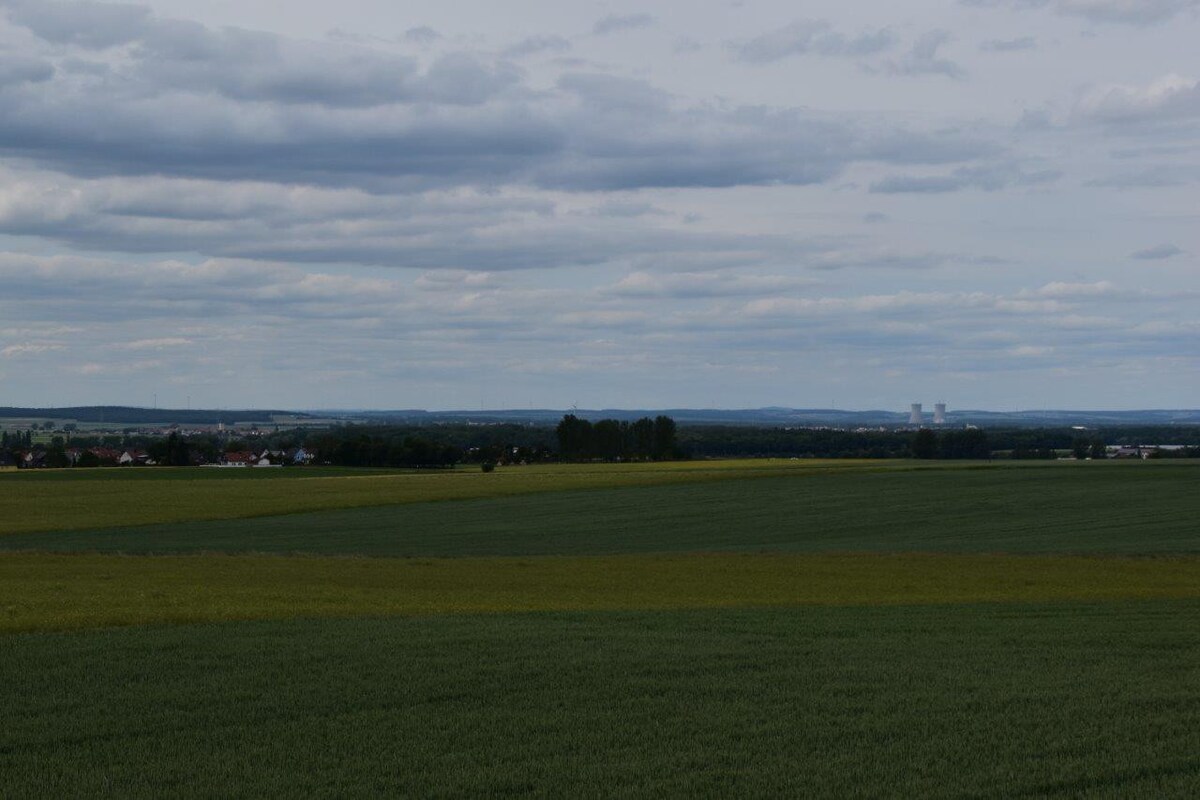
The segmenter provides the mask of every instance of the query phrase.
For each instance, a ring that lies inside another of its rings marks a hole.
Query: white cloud
[[[896,41],[896,35],[888,29],[879,29],[848,35],[838,31],[826,20],[798,20],[780,28],[762,34],[749,40],[728,43],[735,58],[746,63],[761,64],[776,62],[789,56],[810,54],[822,56],[863,57],[890,49]]]
[[[1143,85],[1111,84],[1093,87],[1082,95],[1075,106],[1075,112],[1078,116],[1106,122],[1126,122],[1156,118],[1200,115],[1200,81],[1175,74],[1168,74]]]
[[[959,0],[963,5],[983,7],[1006,7],[1015,10],[1049,8],[1062,15],[1081,17],[1093,22],[1144,25],[1163,22],[1200,7],[1200,0]]]
[[[157,350],[182,347],[194,344],[193,340],[181,337],[160,337],[162,338],[142,339],[112,345],[115,349],[136,351],[141,350]]]
[[[66,349],[62,344],[27,342],[18,344],[10,345],[0,348],[0,357],[7,358],[12,358],[24,356],[41,354],[49,352],[60,351]]]
[[[649,27],[656,21],[654,16],[646,13],[635,13],[631,14],[610,14],[596,21],[593,26],[593,34],[598,35],[606,35],[618,32]]]
[[[1032,293],[1038,296],[1060,299],[1067,299],[1085,297],[1113,297],[1121,294],[1116,285],[1109,281],[1099,281],[1091,283],[1053,282],[1044,285]]]
[[[1021,358],[1042,358],[1050,355],[1054,352],[1054,348],[1046,346],[1034,345],[1022,345],[1008,349],[1007,354]]]
[[[1022,52],[1034,50],[1038,48],[1037,40],[1031,36],[1023,36],[1010,39],[989,39],[980,44],[980,49],[985,52],[1002,53]]]

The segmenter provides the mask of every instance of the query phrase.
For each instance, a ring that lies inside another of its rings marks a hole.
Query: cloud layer
[[[232,10],[210,10],[207,22],[178,18],[178,4],[133,5],[72,0],[0,0],[0,376],[14,403],[131,402],[154,391],[192,396],[194,404],[466,407],[495,389],[488,405],[788,405],[901,406],[931,391],[961,404],[1080,405],[1107,391],[1116,407],[1160,386],[1163,405],[1185,404],[1197,385],[1197,229],[1189,192],[1200,180],[1200,65],[1176,40],[1196,31],[1196,1],[965,0],[937,14],[872,3],[866,12],[802,18],[782,2],[746,12],[676,9],[666,1],[633,11],[524,15],[487,5],[356,20],[327,5],[305,6],[269,30]],[[299,28],[325,14],[327,36]]]

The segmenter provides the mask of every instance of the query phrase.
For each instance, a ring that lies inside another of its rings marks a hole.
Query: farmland
[[[7,509],[0,549],[171,554],[200,552],[394,556],[596,555],[647,552],[957,552],[1162,554],[1200,553],[1200,493],[1194,489],[1200,470],[1186,463],[1106,464],[918,468],[847,462],[732,462],[700,467],[572,468],[493,473],[393,474],[289,480],[284,470],[240,471],[235,478],[193,480],[206,470],[78,471],[95,478],[70,483],[37,482],[39,501],[24,493],[28,485],[0,481],[0,497]],[[72,530],[93,511],[121,527]],[[161,515],[180,516],[195,507],[199,518],[159,523]],[[259,517],[267,509],[290,505],[299,513]],[[453,502],[423,499],[431,496],[464,498]],[[212,519],[241,513],[242,519]],[[28,519],[14,512],[28,507]]]
[[[1200,470],[1186,463],[1005,465],[762,461],[544,467],[478,472],[83,470],[0,475],[5,509],[0,548],[0,772],[11,795],[346,794],[781,794],[891,796],[1193,796],[1200,787]]]
[[[299,472],[280,470],[139,469],[119,470],[87,469],[16,473],[4,476],[0,491],[7,512],[0,524],[0,535],[25,531],[90,530],[118,525],[186,522],[294,513],[304,511],[496,497],[580,489],[611,488],[688,483],[747,477],[869,468],[872,462],[834,461],[777,462],[733,461],[659,464],[533,466],[490,474],[461,470],[414,471],[322,469]]]

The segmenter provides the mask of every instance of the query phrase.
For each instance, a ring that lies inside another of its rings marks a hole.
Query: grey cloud
[[[932,135],[885,129],[860,129],[843,121],[818,119],[799,111],[744,107],[717,114],[700,109],[675,114],[666,104],[666,98],[652,88],[626,85],[614,78],[572,82],[570,86],[588,106],[605,111],[602,121],[581,132],[575,143],[577,157],[551,162],[538,172],[537,185],[576,190],[587,188],[610,189],[662,186],[724,187],[738,185],[800,185],[820,183],[835,177],[850,161],[875,160],[896,163],[954,163],[991,150],[991,144],[954,132]]]
[[[0,89],[15,86],[26,83],[41,83],[49,80],[55,75],[55,68],[50,62],[35,58],[16,56],[0,55]]]
[[[13,22],[28,28],[44,40],[59,44],[68,44],[91,48],[106,48],[135,41],[144,33],[151,19],[149,9],[133,4],[98,3],[87,0],[58,0],[51,2],[40,0],[5,0],[0,5]]]
[[[913,76],[926,75],[942,75],[956,79],[965,77],[966,70],[953,61],[938,55],[939,50],[952,39],[948,31],[934,30],[926,33],[917,38],[910,50],[899,60],[891,63],[891,71],[896,74]]]
[[[1037,41],[1034,37],[1028,36],[1015,38],[1003,40],[988,40],[981,43],[980,49],[986,52],[1002,53],[1028,51],[1038,49]]]
[[[528,184],[569,190],[818,183],[829,180],[858,159],[902,163],[953,163],[982,155],[992,146],[975,136],[949,131],[930,134],[787,109],[685,105],[648,83],[600,74],[565,74],[550,91],[532,91],[512,62],[491,62],[471,54],[446,54],[423,69],[415,60],[358,47],[293,41],[272,35],[146,17],[129,46],[112,57],[112,71],[45,81],[36,91],[17,89],[0,98],[0,153],[79,175],[157,174],[216,179],[260,180],[362,187],[382,191],[416,191],[438,186]],[[60,18],[67,7],[48,4]]]
[[[870,191],[874,193],[890,194],[895,193],[921,193],[930,194],[957,191],[970,185],[969,181],[953,175],[946,176],[889,176],[871,184]]]
[[[469,53],[456,53],[443,56],[434,61],[421,80],[414,88],[416,97],[423,101],[455,105],[479,105],[494,97],[510,86],[516,85],[522,76],[516,69],[504,64],[486,65]]]
[[[498,285],[497,273],[487,272],[474,272],[463,270],[437,270],[424,273],[415,280],[413,284],[415,288],[427,292],[444,292],[492,288]]]
[[[1166,260],[1184,254],[1184,251],[1174,244],[1166,243],[1139,250],[1131,254],[1130,257],[1139,260]]]
[[[485,271],[554,268],[643,260],[695,270],[707,268],[715,257],[723,264],[777,263],[804,252],[816,252],[834,246],[787,237],[672,228],[673,216],[650,204],[631,201],[593,204],[587,213],[557,215],[552,203],[536,195],[449,192],[414,195],[379,196],[353,190],[171,179],[112,179],[76,181],[57,176],[0,173],[7,192],[0,195],[0,233],[40,236],[80,248],[124,252],[194,252],[209,256],[303,263],[336,262],[391,267]]]
[[[247,315],[287,314],[316,319],[353,318],[357,305],[360,313],[379,312],[404,301],[404,292],[399,282],[324,273],[312,273],[292,266],[229,260],[210,260],[199,263],[176,261],[132,263],[69,257],[39,257],[0,252],[0,276],[11,291],[23,297],[23,310],[30,319],[43,312],[53,319],[71,318],[78,322],[110,318],[116,308],[125,320],[168,318],[174,321],[173,334],[181,333],[186,320],[212,321]],[[102,307],[96,307],[97,298],[105,298]]]
[[[572,45],[570,41],[561,36],[555,35],[538,35],[525,38],[509,46],[502,51],[502,55],[511,58],[519,58],[542,53],[562,53],[572,50]]]
[[[198,34],[191,53],[185,55],[166,38],[150,40],[137,64],[147,87],[162,93],[184,90],[199,92],[214,90],[235,101],[264,101],[283,104],[318,104],[336,107],[369,107],[405,102],[431,102],[454,105],[477,105],[520,79],[514,68],[504,64],[487,65],[473,56],[459,53],[441,56],[422,73],[413,59],[382,54],[368,49],[295,42],[256,32],[228,30],[218,33]]]
[[[601,73],[574,72],[563,75],[558,81],[558,88],[577,98],[588,108],[611,112],[660,115],[667,111],[670,95],[642,80],[619,77]]]
[[[415,60],[366,48],[292,40],[272,34],[231,28],[211,29],[194,22],[131,13],[138,7],[41,0],[36,4],[19,3],[7,8],[9,18],[50,42],[88,47],[104,44],[128,44],[133,48],[119,75],[94,87],[123,97],[161,97],[168,92],[216,93],[237,101],[266,101],[285,104],[320,104],[338,107],[366,107],[400,102],[479,103],[519,79],[512,67],[503,64],[487,65],[464,53],[441,58],[422,75]]]
[[[602,217],[617,218],[635,218],[649,215],[664,216],[669,213],[649,203],[643,202],[612,202],[602,204],[594,208],[589,209],[583,213]]]
[[[1188,11],[1200,7],[1200,0],[959,0],[962,5],[977,7],[998,7],[1017,10],[1049,8],[1060,14],[1079,17],[1095,22],[1146,25],[1166,21]]]
[[[654,16],[644,13],[637,13],[628,15],[610,14],[596,21],[593,27],[593,34],[598,35],[605,35],[616,32],[649,27],[657,20]]]
[[[1053,118],[1047,109],[1028,109],[1024,109],[1020,117],[1013,127],[1019,131],[1044,131],[1051,130],[1054,126]]]
[[[408,41],[420,44],[430,44],[442,38],[441,34],[434,29],[428,26],[412,27],[404,32],[404,39]]]
[[[1001,164],[978,167],[961,167],[945,175],[917,176],[909,175],[889,176],[870,184],[871,193],[889,194],[902,193],[921,193],[930,194],[952,192],[967,189],[978,189],[986,191],[995,191],[1014,186],[1023,187],[1034,186],[1054,182],[1062,176],[1060,171],[1048,169],[1028,171],[1018,166]]]
[[[768,32],[747,41],[730,44],[736,58],[744,62],[758,64],[772,63],[792,55],[811,54],[826,56],[858,57],[875,54],[891,48],[897,39],[889,29],[879,29],[850,36],[834,30],[831,24],[824,20],[799,20],[776,30]]]
[[[846,251],[836,251],[818,254],[806,260],[806,265],[817,270],[837,270],[855,267],[879,269],[927,269],[943,265],[953,260],[958,260],[947,254],[931,252],[919,253],[910,253],[884,249],[862,252],[850,250]]]
[[[0,330],[0,348],[49,345],[65,348],[40,352],[37,373],[62,384],[65,369],[81,373],[70,385],[117,372],[113,352],[126,352],[130,371],[170,370],[195,398],[206,384],[224,392],[230,379],[256,363],[306,397],[333,376],[353,375],[357,392],[433,380],[453,385],[457,375],[572,376],[571,392],[600,372],[597,385],[635,374],[660,377],[674,385],[695,378],[697,391],[740,363],[749,374],[770,373],[785,352],[789,372],[830,369],[829,357],[864,367],[861,353],[895,367],[941,370],[948,364],[970,373],[1026,368],[1027,360],[1052,368],[1110,360],[1115,353],[1162,357],[1164,350],[1194,354],[1197,324],[1169,318],[1139,324],[1145,313],[1121,315],[1124,292],[1109,285],[1048,286],[1032,291],[838,291],[785,273],[646,274],[596,288],[543,289],[536,285],[497,284],[492,277],[467,272],[421,275],[416,282],[357,278],[290,267],[229,261],[128,263],[121,261],[0,255],[0,278],[17,289],[0,301],[9,320],[28,320]],[[147,334],[169,319],[171,336]],[[629,303],[654,303],[653,312]]]
[[[605,291],[620,297],[660,299],[664,298],[687,299],[753,296],[800,289],[811,285],[815,282],[811,278],[789,275],[752,275],[724,272],[690,272],[660,273],[636,271],[626,275]]]
[[[1088,181],[1086,185],[1094,187],[1124,189],[1174,187],[1200,182],[1200,166],[1177,164],[1153,165],[1140,169],[1110,175]]]

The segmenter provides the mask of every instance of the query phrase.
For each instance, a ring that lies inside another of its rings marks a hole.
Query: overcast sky
[[[136,404],[304,408],[749,407],[769,405],[899,409],[919,400],[963,409],[1200,407],[1200,0],[950,0],[697,3],[235,0],[157,0],[143,4],[0,0],[0,405]]]

